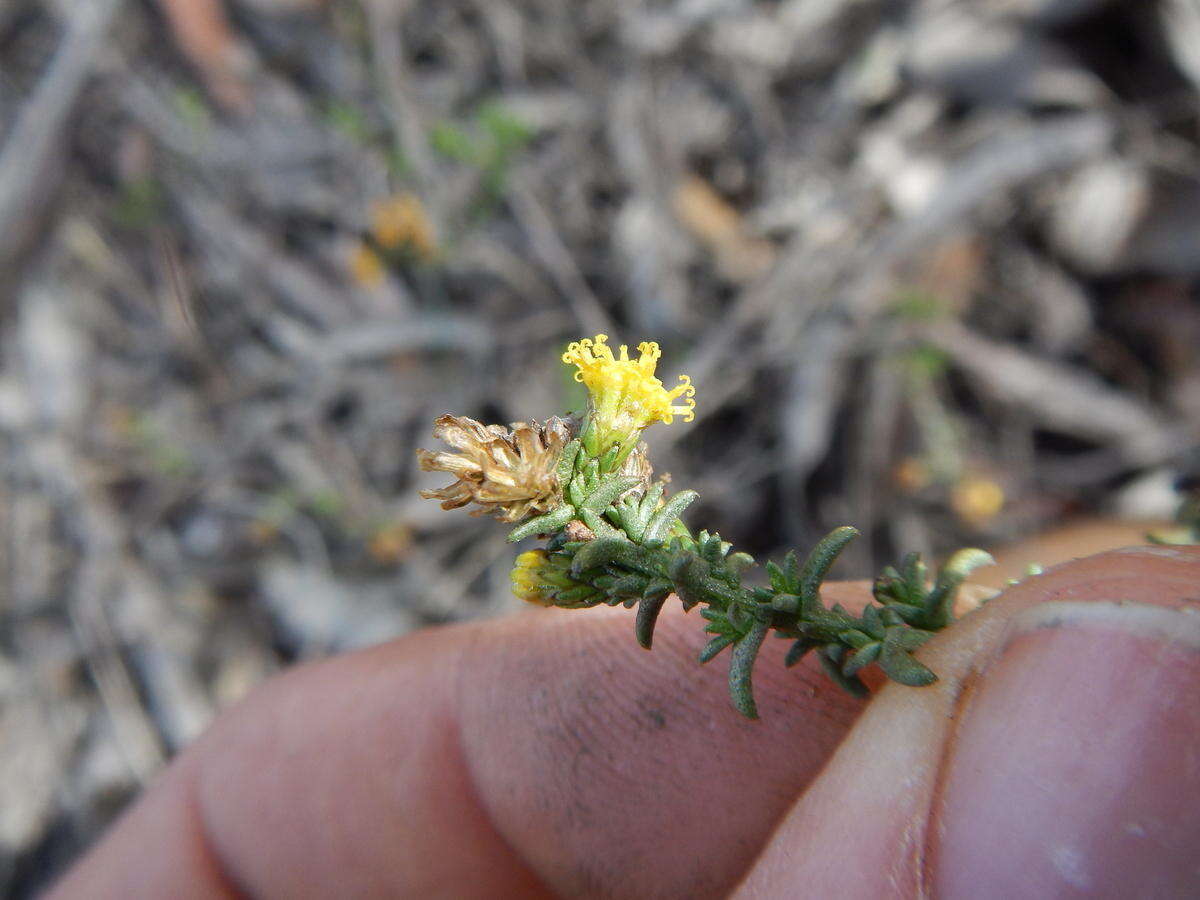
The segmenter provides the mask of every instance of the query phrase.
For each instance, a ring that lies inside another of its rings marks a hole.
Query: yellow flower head
[[[587,386],[591,407],[591,423],[584,435],[585,448],[592,455],[601,455],[613,445],[629,446],[646,427],[657,422],[670,424],[676,414],[688,422],[694,418],[694,388],[688,375],[679,375],[680,384],[669,391],[654,374],[661,352],[657,342],[644,342],[638,345],[640,357],[630,360],[627,345],[621,345],[617,356],[607,344],[607,334],[597,334],[594,340],[586,339],[571,343],[562,358],[564,363],[578,367],[574,378]]]
[[[538,549],[528,551],[519,555],[510,574],[513,593],[522,600],[544,606],[553,606],[553,586],[546,583],[543,572],[549,560],[549,552]]]
[[[407,251],[422,260],[429,261],[437,256],[438,248],[433,226],[425,207],[417,196],[411,193],[404,192],[392,196],[375,205],[371,213],[371,234],[380,247],[389,251]]]
[[[513,593],[521,600],[543,606],[555,606],[565,608],[585,608],[597,605],[605,600],[605,594],[590,584],[574,579],[570,574],[571,556],[560,552],[552,552],[542,548],[519,554],[510,575]]]

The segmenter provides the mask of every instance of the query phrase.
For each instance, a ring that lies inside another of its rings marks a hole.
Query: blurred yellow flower
[[[370,288],[376,287],[383,282],[385,273],[384,264],[378,254],[365,243],[360,243],[354,250],[350,260],[350,269],[352,277],[360,286]]]
[[[979,476],[968,476],[955,485],[951,492],[950,502],[953,509],[963,521],[975,527],[984,527],[1002,510],[1005,500],[1004,492],[1000,485],[991,479]]]
[[[600,456],[615,445],[630,449],[643,429],[658,421],[669,425],[677,414],[690,422],[694,417],[694,388],[688,375],[679,375],[680,384],[669,391],[654,374],[661,351],[656,341],[638,344],[639,358],[630,360],[627,345],[620,345],[617,356],[607,344],[607,334],[597,334],[594,340],[586,339],[571,343],[562,358],[564,363],[578,367],[574,377],[585,385],[589,392],[590,414],[582,438],[589,455]]]
[[[368,540],[367,549],[372,559],[382,565],[395,564],[407,554],[412,544],[412,531],[404,522],[391,522],[375,530]]]
[[[374,206],[371,218],[371,235],[381,248],[388,250],[407,250],[423,260],[429,260],[436,256],[438,250],[433,227],[423,204],[417,196],[407,191],[392,196]]]
[[[927,462],[911,455],[901,460],[893,470],[893,479],[895,483],[904,493],[911,494],[917,493],[929,486],[933,479]]]

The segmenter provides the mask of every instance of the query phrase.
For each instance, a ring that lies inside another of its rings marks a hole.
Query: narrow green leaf
[[[860,670],[876,660],[882,647],[882,642],[873,642],[859,648],[842,667],[843,674],[848,677],[856,675]]]
[[[639,505],[639,510],[642,516],[643,525],[647,523],[657,509],[658,505],[662,498],[665,488],[665,483],[661,481],[656,481],[647,490]]]
[[[924,602],[925,614],[918,624],[925,629],[936,630],[946,627],[952,619],[952,606],[957,589],[973,570],[982,566],[994,564],[993,556],[975,547],[958,550],[939,570],[936,583]]]
[[[844,649],[835,645],[821,648],[818,652],[818,658],[826,674],[837,684],[853,696],[860,697],[866,696],[869,692],[866,686],[857,675],[846,676],[842,670],[842,657],[835,652]]]
[[[920,624],[925,612],[923,606],[916,606],[898,602],[887,602],[882,609],[881,616],[890,615],[894,618],[898,618],[905,623],[914,624]],[[894,624],[894,621],[887,620],[885,624]]]
[[[565,446],[557,464],[556,473],[558,485],[564,490],[571,481],[575,471],[575,464],[581,445],[579,439],[574,439]]]
[[[582,474],[577,474],[568,484],[566,494],[571,503],[577,507],[581,507],[586,497],[586,492],[584,484],[585,478]]]
[[[551,533],[559,531],[576,516],[576,509],[570,504],[563,504],[548,513],[529,520],[511,530],[506,538],[510,542],[516,542],[533,535],[544,533]]]
[[[646,649],[651,649],[654,629],[660,612],[669,595],[662,595],[656,597],[644,598],[639,602],[635,622],[635,633],[639,644]]]
[[[728,634],[720,634],[710,640],[700,652],[698,659],[701,664],[709,662],[723,650],[735,641],[735,636]]]
[[[795,550],[789,550],[785,556],[782,571],[785,581],[785,588],[788,592],[795,593],[799,592],[800,588],[800,569],[797,555]]]
[[[691,490],[683,490],[671,497],[654,515],[648,523],[643,536],[643,543],[647,544],[658,543],[665,539],[672,525],[680,516],[687,507],[698,498],[698,494]]]
[[[650,575],[661,575],[653,554],[625,539],[609,538],[599,538],[587,543],[578,550],[572,560],[571,573],[573,577],[578,577],[584,572],[597,567],[610,564],[618,564],[628,569]]]
[[[751,588],[751,596],[755,603],[763,605],[771,605],[776,595],[772,589],[760,586]]]
[[[687,551],[682,551],[673,555],[669,560],[667,566],[667,575],[677,587],[681,583],[691,583],[708,574],[710,567],[694,553]]]
[[[884,636],[884,626],[881,618],[880,607],[869,605],[864,609],[861,621],[863,629],[866,633],[877,639],[882,639]]]
[[[833,530],[818,543],[809,554],[799,575],[799,593],[804,599],[815,598],[819,588],[829,570],[842,550],[860,533],[853,526],[843,526]]]
[[[587,599],[594,599],[597,604],[603,600],[602,595],[590,585],[581,585],[576,587],[571,588],[558,592],[555,596],[555,605],[576,603],[576,602]]]
[[[911,654],[888,642],[884,642],[879,657],[880,667],[889,678],[899,683],[916,687],[929,685],[937,680],[937,676],[927,667],[914,658]]]
[[[728,555],[725,559],[725,564],[732,572],[737,573],[744,571],[754,566],[755,562],[754,557],[747,553],[739,551]]]
[[[756,621],[748,632],[734,645],[729,673],[729,687],[731,699],[735,707],[746,717],[752,719],[758,718],[756,704],[753,696],[752,671],[758,652],[769,629],[769,623],[765,621]]]
[[[612,470],[622,449],[621,445],[615,444],[599,459],[599,470],[602,472],[608,472]]]
[[[877,642],[873,637],[859,630],[850,629],[843,632],[839,635],[840,641],[848,647],[856,650]]]
[[[665,596],[673,592],[674,586],[670,580],[663,578],[654,578],[647,582],[643,591],[643,596],[650,597],[661,595]]]
[[[580,507],[602,513],[622,494],[639,484],[641,479],[635,476],[608,475],[604,477],[597,486],[583,502]]]
[[[607,589],[610,593],[625,596],[635,596],[640,597],[645,589],[647,582],[645,575],[631,574],[613,579]]]
[[[811,641],[802,639],[796,641],[786,654],[784,662],[785,666],[789,668],[795,665],[811,650],[820,645]]]
[[[778,611],[786,613],[797,613],[800,608],[800,598],[794,594],[778,593],[773,596],[770,601],[772,608]]]
[[[987,552],[977,548],[963,548],[954,553],[951,557],[941,568],[940,574],[950,574],[964,578],[974,570],[981,567],[995,564],[994,558]]]
[[[597,512],[586,507],[581,507],[578,511],[582,520],[593,532],[597,538],[606,538],[625,539],[625,535],[607,521]]]
[[[777,592],[785,595],[789,590],[784,573],[773,561],[766,561],[764,568],[772,588]]]
[[[918,595],[923,594],[926,574],[926,568],[921,561],[920,553],[908,552],[902,561],[900,569],[900,578],[905,586],[918,593]]]
[[[887,635],[887,642],[900,649],[911,652],[921,646],[934,636],[935,632],[916,628],[906,625],[889,627]]]

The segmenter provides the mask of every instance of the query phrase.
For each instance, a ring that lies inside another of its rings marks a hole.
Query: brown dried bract
[[[455,482],[441,489],[420,491],[422,497],[440,500],[443,509],[459,508],[473,502],[480,506],[470,513],[477,516],[490,514],[502,521],[513,522],[551,510],[562,502],[562,488],[558,483],[556,468],[563,449],[573,436],[569,423],[555,416],[544,423],[514,423],[511,430],[498,425],[484,425],[467,417],[444,415],[435,421],[434,435],[452,447],[456,452],[417,450],[422,471],[444,471],[456,477]]]

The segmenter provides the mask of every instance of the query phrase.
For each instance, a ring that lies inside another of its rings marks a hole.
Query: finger
[[[920,691],[891,685],[879,694],[820,777],[785,817],[741,888],[750,896],[789,895],[801,888],[810,896],[1194,896],[1200,893],[1200,765],[1200,705],[1194,700],[1200,668],[1200,549],[1145,548],[1113,552],[1067,564],[1016,586],[927,645],[920,655],[942,678]]]
[[[720,895],[741,876],[797,793],[814,777],[849,728],[862,705],[833,687],[809,662],[784,670],[782,640],[765,646],[755,679],[762,720],[745,721],[727,704],[724,659],[701,668],[694,657],[704,641],[699,616],[664,610],[651,654],[635,645],[628,611],[601,609],[587,613],[547,611],[482,625],[425,632],[386,646],[295,671],[259,692],[213,727],[59,889],[62,896],[186,895],[187,889],[214,885],[257,895],[520,895],[545,887],[561,894]],[[830,585],[826,599],[853,607],[867,602],[867,586]]]

